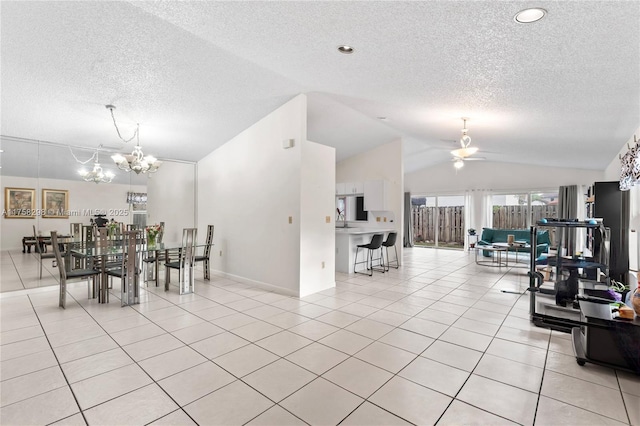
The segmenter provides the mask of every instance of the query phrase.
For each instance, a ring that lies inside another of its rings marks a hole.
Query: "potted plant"
[[[474,248],[477,241],[477,240],[475,237],[472,242],[472,240],[473,239],[469,238],[469,246],[470,248]],[[476,230],[473,228],[469,228],[468,230],[468,234],[471,238],[471,236],[476,236]]]

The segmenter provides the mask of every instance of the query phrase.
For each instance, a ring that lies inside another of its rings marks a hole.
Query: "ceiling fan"
[[[459,141],[461,147],[450,152],[453,156],[452,161],[454,161],[454,166],[457,170],[464,166],[464,161],[472,161],[485,160],[485,157],[470,157],[478,151],[477,147],[470,147],[471,139],[468,134],[468,130],[466,125],[467,117],[462,117],[463,123],[462,136]]]

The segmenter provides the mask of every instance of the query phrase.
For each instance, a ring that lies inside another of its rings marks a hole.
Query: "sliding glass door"
[[[463,196],[429,196],[425,197],[412,197],[412,212],[414,239],[414,244],[420,246],[464,249],[465,230],[464,213],[465,209]]]

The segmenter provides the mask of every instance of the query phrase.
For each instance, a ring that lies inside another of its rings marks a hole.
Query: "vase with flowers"
[[[115,222],[112,218],[112,221],[110,222],[105,225],[107,229],[108,238],[110,239],[114,239],[116,238],[116,234],[120,226],[119,223]]]
[[[154,245],[156,244],[157,238],[161,230],[161,226],[157,224],[152,225],[148,226],[145,229],[147,237],[147,244],[150,245]]]

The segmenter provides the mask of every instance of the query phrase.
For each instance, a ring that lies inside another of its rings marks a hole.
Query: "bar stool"
[[[399,267],[398,256],[397,252],[397,248],[395,245],[397,237],[397,232],[390,232],[387,237],[386,241],[383,242],[382,245],[386,251],[386,257],[387,261],[386,266],[386,271],[389,271],[391,263],[395,262],[395,266],[392,266],[396,269],[400,268]],[[394,247],[395,253],[395,261],[390,261],[388,250],[389,247]]]
[[[384,236],[383,234],[374,234],[369,244],[365,244],[357,245],[355,258],[354,261],[354,273],[360,273],[364,274],[364,272],[358,272],[356,269],[357,265],[364,263],[366,264],[366,268],[369,272],[368,276],[372,276],[374,268],[373,265],[373,253],[377,250],[381,248],[383,242]],[[368,249],[367,255],[365,261],[358,262],[357,260],[359,248]],[[385,272],[384,261],[382,250],[380,250],[379,265],[382,266],[382,269],[375,269],[384,273]]]

